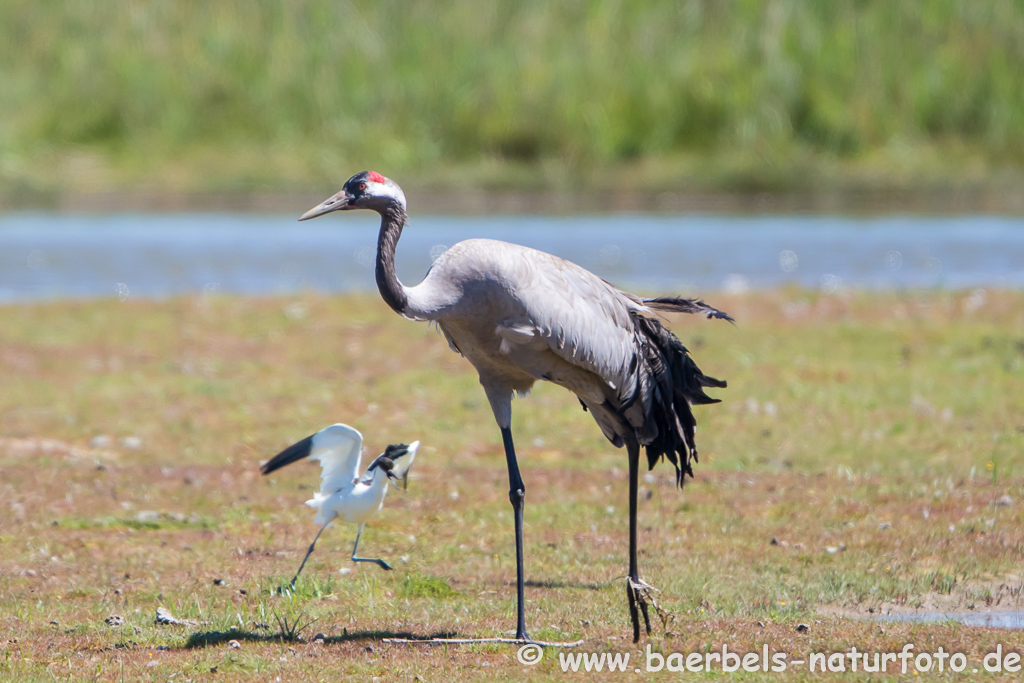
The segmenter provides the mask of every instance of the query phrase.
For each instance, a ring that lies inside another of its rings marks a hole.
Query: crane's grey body
[[[636,299],[569,261],[527,247],[494,240],[474,239],[458,243],[438,257],[420,285],[406,289],[409,305],[402,313],[410,318],[435,321],[454,351],[461,353],[476,368],[500,427],[510,427],[512,394],[526,394],[537,380],[548,380],[574,392],[598,418],[601,405],[607,401],[620,403],[636,389],[632,314],[650,311]],[[622,441],[616,425],[597,419],[608,439]]]
[[[627,589],[635,641],[639,639],[638,604],[649,629],[646,584],[638,577],[636,540],[637,492],[639,449],[645,446],[650,467],[664,456],[674,465],[680,485],[697,453],[694,441],[695,420],[689,405],[718,402],[704,394],[703,387],[724,387],[726,383],[704,375],[689,357],[686,348],[657,320],[656,311],[690,312],[731,320],[729,316],[699,301],[671,298],[643,299],[623,291],[577,265],[542,251],[495,240],[471,239],[458,243],[439,256],[420,284],[408,288],[397,279],[394,263],[396,247],[407,219],[404,192],[392,181],[370,171],[354,175],[338,193],[300,217],[303,221],[335,210],[372,209],[382,216],[375,275],[382,298],[398,313],[410,319],[435,322],[451,347],[475,366],[502,435],[510,478],[510,497],[515,515],[517,566],[517,638],[525,640],[522,516],[525,488],[519,470],[511,435],[511,402],[513,395],[527,393],[538,379],[553,382],[575,393],[614,446],[627,446],[630,468],[630,563]]]

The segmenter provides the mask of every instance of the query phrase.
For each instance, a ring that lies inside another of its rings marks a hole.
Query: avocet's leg
[[[297,572],[291,581],[291,587],[294,589],[295,584],[299,575],[304,567],[308,558],[312,553],[315,547],[315,545],[320,536],[329,523],[329,522],[323,525],[310,545],[306,554]]]
[[[361,533],[365,525],[365,523],[359,525],[356,539],[351,558],[352,561],[357,562],[369,562],[376,563],[385,570],[391,570],[392,568],[389,564],[382,559],[376,558],[361,558],[356,555],[361,534]]]

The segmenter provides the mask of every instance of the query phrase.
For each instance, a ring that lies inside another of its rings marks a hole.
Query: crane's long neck
[[[379,292],[386,303],[399,314],[406,315],[409,303],[405,288],[399,280],[395,268],[395,257],[396,247],[406,221],[405,209],[397,202],[380,211],[382,221],[379,235],[375,273]]]

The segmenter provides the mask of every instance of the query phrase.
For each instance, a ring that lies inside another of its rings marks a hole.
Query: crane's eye
[[[364,181],[358,185],[358,189],[361,191],[365,191],[367,189],[367,185]]]

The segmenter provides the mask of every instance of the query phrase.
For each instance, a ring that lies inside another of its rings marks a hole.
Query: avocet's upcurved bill
[[[401,481],[407,486],[408,473],[421,442],[389,445],[384,452],[371,463],[363,476],[359,476],[363,439],[358,430],[343,424],[334,424],[290,446],[262,465],[261,472],[267,474],[296,461],[307,458],[319,460],[322,468],[321,489],[305,504],[318,510],[315,521],[321,526],[291,583],[293,587],[323,530],[336,519],[359,525],[351,560],[357,562],[374,562],[386,570],[392,569],[388,563],[378,558],[361,558],[356,555],[361,534],[366,522],[381,509],[388,487],[388,480]]]

